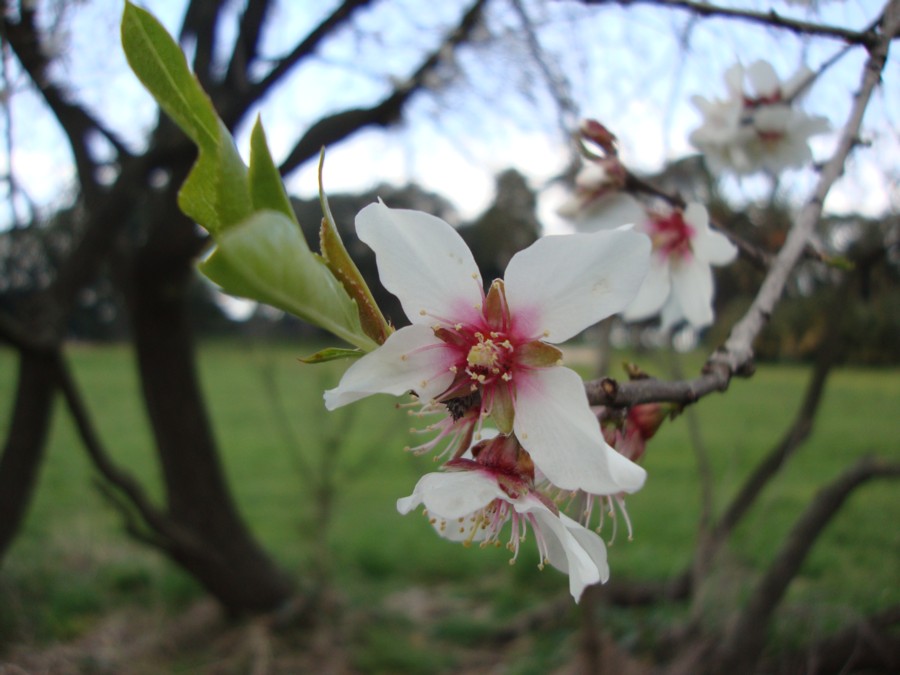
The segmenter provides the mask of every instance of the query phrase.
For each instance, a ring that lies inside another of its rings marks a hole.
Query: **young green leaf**
[[[199,148],[199,157],[179,194],[179,207],[190,217],[214,234],[220,230],[249,216],[252,210],[247,179],[247,169],[235,147],[231,135],[219,118],[209,98],[191,72],[180,48],[163,27],[150,13],[127,2],[123,14],[121,29],[123,48],[131,68],[164,110]]]
[[[214,148],[219,142],[218,117],[210,100],[196,79],[190,71],[184,54],[162,25],[147,11],[126,1],[121,24],[121,37],[124,51],[130,67],[144,85],[156,99],[162,108],[195,143],[202,148]]]
[[[267,144],[266,136],[259,117],[258,116],[251,133],[250,146],[250,165],[248,177],[252,202],[255,210],[269,209],[281,212],[296,222],[296,215],[286,192],[279,171],[273,160]]]
[[[201,271],[228,293],[258,300],[291,313],[334,334],[366,352],[373,350],[377,345],[362,329],[356,305],[320,258],[310,251],[298,226],[282,213],[268,210],[255,213],[242,223],[228,229],[216,237],[217,249],[201,266]]]

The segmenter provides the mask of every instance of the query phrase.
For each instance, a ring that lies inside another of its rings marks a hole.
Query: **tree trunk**
[[[0,462],[0,561],[18,531],[31,500],[43,456],[47,433],[50,425],[56,381],[56,353],[22,349],[20,353],[18,381],[15,402],[11,414],[8,434]]]
[[[188,291],[198,244],[193,224],[175,210],[172,196],[163,196],[149,210],[153,230],[133,262],[129,298],[142,389],[157,448],[165,484],[168,516],[194,543],[188,547],[169,541],[166,550],[230,610],[272,610],[292,595],[292,583],[257,544],[237,512],[225,480],[197,377],[193,337],[188,314]]]

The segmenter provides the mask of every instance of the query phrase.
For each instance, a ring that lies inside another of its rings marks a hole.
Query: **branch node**
[[[614,378],[605,377],[600,380],[600,387],[604,393],[610,400],[615,399],[619,389],[618,383]]]

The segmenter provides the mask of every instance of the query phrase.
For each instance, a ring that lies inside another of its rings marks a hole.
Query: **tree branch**
[[[50,425],[56,389],[54,374],[54,362],[58,357],[58,353],[30,350],[21,350],[19,362],[19,372],[14,402],[8,423],[8,430],[0,459],[0,560],[19,530],[32,497],[43,457],[46,438]]]
[[[251,84],[243,95],[239,99],[232,114],[234,118],[240,117],[253,102],[260,99],[300,61],[311,54],[325,38],[331,34],[353,15],[356,10],[369,4],[372,0],[345,0],[311,32],[287,55],[278,61],[274,67],[259,81]],[[226,118],[226,122],[230,122],[232,118]]]
[[[833,673],[860,672],[864,669],[871,669],[875,672],[896,672],[900,667],[900,643],[895,630],[900,623],[900,605],[895,605],[865,618],[785,659],[787,667],[781,672],[802,672],[808,675],[826,675]]]
[[[877,38],[863,69],[860,87],[834,153],[822,168],[818,182],[812,195],[798,215],[748,311],[732,329],[725,345],[711,355],[700,376],[689,381],[667,382],[650,379],[622,383],[606,378],[584,383],[591,405],[627,406],[642,402],[661,401],[689,404],[714,391],[725,391],[732,376],[747,376],[753,372],[753,343],[771,315],[782,294],[788,278],[805,248],[821,215],[825,197],[842,172],[847,157],[856,143],[865,110],[875,88],[879,84],[891,41],[900,29],[900,0],[888,0],[880,30],[874,32]]]
[[[192,0],[189,5],[185,14],[179,38],[182,42],[192,35],[196,40],[193,69],[199,81],[206,91],[212,91],[214,86],[213,75],[213,61],[214,51],[218,36],[218,26],[220,14],[225,5],[225,0]]]
[[[20,22],[13,23],[5,14],[2,23],[2,32],[22,66],[57,119],[70,144],[82,189],[88,197],[101,189],[95,174],[98,164],[92,156],[88,146],[88,137],[91,132],[96,132],[105,137],[122,157],[129,156],[128,151],[115,134],[90,115],[84,108],[69,101],[63,90],[51,82],[47,73],[49,62],[41,47],[39,33],[35,23],[35,12],[23,4],[20,13]]]
[[[832,483],[818,493],[787,536],[781,549],[753,592],[749,601],[727,635],[720,649],[721,672],[739,672],[751,666],[758,656],[765,641],[766,632],[772,616],[790,584],[796,576],[813,545],[849,496],[856,488],[875,478],[900,478],[900,464],[869,457],[861,460]]]
[[[259,40],[266,16],[271,5],[271,0],[250,0],[242,15],[238,34],[224,80],[226,88],[238,91],[245,91],[249,85],[248,66],[256,59],[258,52]]]
[[[783,29],[801,35],[815,35],[837,39],[848,43],[861,45],[871,48],[877,40],[872,34],[871,28],[860,31],[794,19],[782,16],[773,10],[763,12],[718,6],[704,2],[698,2],[690,0],[580,0],[586,5],[616,4],[627,6],[637,4],[650,4],[662,7],[687,10],[699,17],[717,17],[742,20],[748,22]]]
[[[317,156],[322,146],[335,144],[363,127],[375,125],[387,126],[397,121],[406,102],[418,91],[423,88],[427,77],[441,61],[447,51],[466,41],[475,27],[479,24],[486,0],[476,0],[462,18],[460,22],[439,47],[429,54],[412,75],[381,102],[373,107],[348,110],[323,118],[313,125],[296,144],[280,168],[282,174],[287,174],[312,157]]]
[[[152,504],[136,480],[129,474],[117,467],[105,449],[93,424],[86,406],[68,367],[61,357],[57,362],[57,372],[58,384],[89,457],[94,466],[105,480],[107,488],[113,487],[126,498],[128,503],[152,529],[153,535],[149,535],[138,528],[131,512],[115,494],[108,489],[102,490],[119,508],[125,517],[127,530],[144,541],[170,552],[180,550],[195,556],[208,555],[201,542],[171,520]]]

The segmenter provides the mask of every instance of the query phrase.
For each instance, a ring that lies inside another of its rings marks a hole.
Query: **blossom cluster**
[[[802,167],[813,158],[808,142],[810,137],[829,130],[827,118],[809,115],[798,107],[799,100],[812,81],[813,73],[802,67],[788,80],[781,82],[772,65],[759,59],[747,67],[738,63],[729,68],[724,75],[727,91],[725,99],[711,99],[695,95],[692,100],[704,117],[703,124],[691,134],[690,140],[704,155],[713,171],[732,171],[740,175],[753,173],[761,170],[777,173],[785,169]]]
[[[585,587],[608,579],[605,545],[597,532],[565,514],[560,504],[578,497],[583,504],[640,490],[646,478],[645,470],[609,446],[588,402],[580,375],[564,366],[558,345],[593,324],[624,309],[638,293],[650,263],[650,237],[630,228],[542,238],[512,257],[503,277],[485,287],[471,251],[450,224],[422,212],[391,209],[379,202],[363,209],[356,218],[357,235],[375,251],[380,280],[398,298],[410,324],[393,332],[379,348],[361,357],[347,370],[337,387],[325,393],[326,408],[334,409],[373,394],[412,395],[419,406],[418,416],[437,416],[425,429],[435,435],[413,451],[433,451],[447,460],[440,471],[423,476],[410,496],[397,502],[403,514],[423,504],[438,533],[449,539],[485,545],[499,543],[504,527],[511,522],[508,543],[515,559],[529,526],[537,543],[540,565],[549,564],[569,574],[571,595],[578,601]]]

